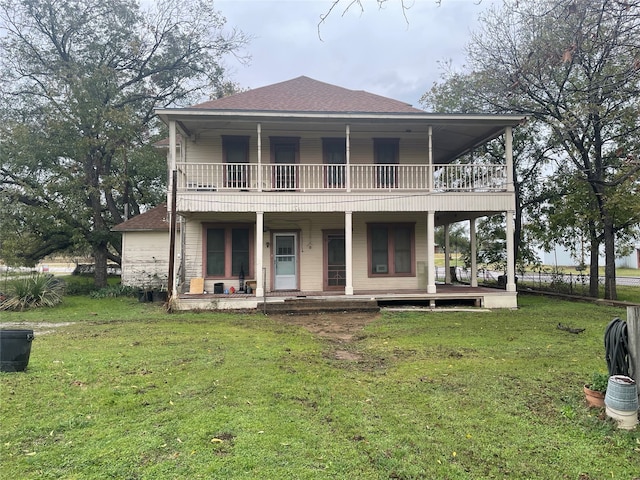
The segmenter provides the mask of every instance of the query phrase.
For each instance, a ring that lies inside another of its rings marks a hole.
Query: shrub
[[[8,282],[7,287],[6,298],[0,305],[0,310],[13,310],[22,311],[30,308],[47,307],[52,307],[58,304],[62,301],[64,290],[64,282],[50,275],[38,274],[30,275],[16,278]]]
[[[88,295],[95,290],[95,286],[93,277],[88,275],[74,275],[72,276],[66,276],[65,279],[67,286],[65,292],[68,295]]]
[[[139,289],[134,287],[118,284],[116,285],[110,285],[104,288],[94,291],[90,293],[91,298],[123,297],[123,296],[130,297],[135,297],[138,293]]]
[[[596,372],[592,373],[592,379],[589,385],[589,389],[594,391],[603,392],[607,391],[609,375],[604,373]]]

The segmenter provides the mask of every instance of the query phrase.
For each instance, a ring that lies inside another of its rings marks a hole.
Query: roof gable
[[[191,108],[212,110],[255,111],[356,113],[425,113],[424,111],[413,107],[403,102],[359,90],[352,90],[315,80],[305,76],[301,76],[290,80],[259,88],[195,105]]]
[[[112,231],[118,231],[122,232],[127,231],[169,231],[169,225],[167,219],[167,206],[165,202],[156,207],[144,213],[135,216],[119,224],[112,228]]]

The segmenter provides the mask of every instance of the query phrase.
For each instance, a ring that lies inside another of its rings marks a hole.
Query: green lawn
[[[640,477],[640,433],[619,430],[598,411],[586,409],[581,388],[595,370],[606,371],[602,333],[613,316],[626,317],[624,309],[522,296],[518,311],[423,313],[384,313],[348,344],[338,344],[258,314],[196,313],[168,315],[159,307],[126,299],[90,299],[70,296],[56,309],[14,313],[0,312],[2,321],[77,322],[36,337],[27,373],[0,373],[0,469],[3,478],[24,479],[185,479],[432,479],[631,479]],[[579,336],[556,329],[558,322],[587,330]],[[350,350],[359,361],[336,360],[335,349]]]

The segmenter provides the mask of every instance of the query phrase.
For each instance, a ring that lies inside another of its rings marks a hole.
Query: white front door
[[[297,233],[274,233],[274,276],[275,290],[294,290],[298,288],[297,281]]]

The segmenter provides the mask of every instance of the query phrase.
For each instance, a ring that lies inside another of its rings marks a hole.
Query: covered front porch
[[[515,308],[517,293],[494,288],[478,286],[438,284],[435,293],[427,293],[423,290],[381,291],[355,291],[353,295],[346,295],[340,292],[297,291],[283,292],[271,292],[261,296],[243,293],[225,294],[198,294],[184,293],[174,298],[172,308],[176,310],[264,310],[268,312],[284,311],[277,306],[288,304],[293,307],[294,302],[302,300],[315,302],[317,306],[316,311],[326,310],[332,303],[336,304],[346,302],[376,302],[378,306],[397,305],[410,305],[431,308],[458,306],[482,308]]]

